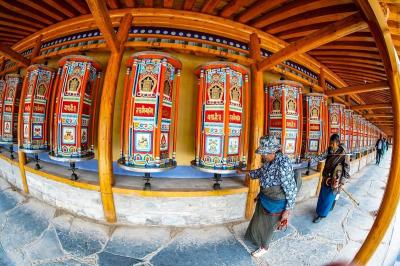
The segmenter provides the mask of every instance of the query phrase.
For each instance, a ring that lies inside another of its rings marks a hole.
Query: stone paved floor
[[[145,265],[191,265],[219,265],[322,265],[333,260],[347,260],[353,257],[366,236],[372,224],[376,210],[378,210],[389,170],[391,153],[386,155],[381,166],[369,165],[354,176],[346,188],[361,204],[357,208],[344,194],[327,220],[313,225],[312,220],[317,199],[311,199],[297,205],[287,230],[276,234],[268,252],[263,258],[255,260],[247,253],[255,248],[242,240],[248,222],[201,228],[178,228],[115,226],[107,226],[80,218],[50,206],[32,198],[23,196],[11,188],[4,180],[0,177],[0,265]],[[370,265],[381,265],[393,235],[389,232]]]

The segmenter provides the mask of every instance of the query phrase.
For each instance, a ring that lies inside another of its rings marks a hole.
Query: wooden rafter
[[[61,12],[67,16],[71,18],[75,16],[75,14],[71,8],[70,6],[64,4],[64,1],[60,1],[54,0],[41,0],[43,1],[49,5],[53,7]],[[69,2],[67,1],[65,1],[65,2]]]
[[[0,12],[0,18],[5,18],[10,20],[11,21],[15,21],[16,23],[20,22],[21,23],[31,25],[40,28],[46,26],[46,24],[37,21],[30,18],[26,18],[26,17],[18,15],[17,13],[12,12],[8,12],[6,13]]]
[[[152,0],[144,0],[144,6],[147,7],[153,7],[154,5],[154,1]]]
[[[89,11],[87,7],[83,1],[79,0],[68,0],[70,1],[65,1],[81,14],[83,15],[89,13]]]
[[[237,12],[245,5],[247,1],[245,0],[235,0],[231,1],[220,11],[219,16],[226,18],[230,17]]]
[[[365,85],[359,86],[351,86],[338,89],[334,90],[330,90],[326,92],[327,96],[331,97],[336,96],[348,95],[369,92],[373,91],[386,90],[390,89],[387,81],[380,81],[382,82],[370,83]]]
[[[370,65],[372,64],[354,62],[350,60],[346,61],[327,60],[321,60],[324,64],[329,65],[341,65],[358,67],[362,67],[362,68],[374,70],[379,71],[383,74],[385,73],[383,66],[377,65]]]
[[[113,28],[112,24],[105,2],[101,0],[86,0],[88,4],[90,10],[96,23],[102,34],[108,46],[112,52],[118,52],[120,49],[120,44],[117,38]]]
[[[25,30],[23,31],[34,32],[38,30],[38,28],[36,27],[31,26],[28,24],[16,23],[12,21],[4,19],[1,19],[0,21],[0,25],[6,26],[11,28]]]
[[[131,8],[135,7],[135,0],[124,0],[124,3],[126,7]]]
[[[163,3],[163,7],[166,8],[173,8],[174,0],[164,0]]]
[[[360,63],[377,66],[383,66],[383,64],[381,60],[377,60],[371,59],[362,58],[350,56],[337,57],[333,56],[319,56],[317,57],[319,61],[330,61],[335,60],[338,62],[353,62]]]
[[[28,66],[30,62],[30,60],[20,54],[9,47],[5,45],[0,43],[0,52],[1,54],[9,59],[21,64],[24,66]]]
[[[287,18],[320,8],[326,7],[343,4],[351,3],[351,0],[338,0],[334,1],[330,0],[315,1],[303,0],[297,0],[288,3],[279,8],[277,8],[269,12],[254,20],[253,24],[251,25],[258,28],[262,28],[266,26],[276,22],[281,21]]]
[[[393,114],[365,114],[364,117],[367,118],[393,118]]]
[[[357,31],[364,28],[368,27],[367,23],[363,20],[359,14],[356,14],[334,23],[315,32],[309,36],[302,39],[294,43],[289,45],[271,56],[265,59],[257,65],[260,70],[265,70],[270,68],[276,65],[289,58],[301,53],[304,53],[314,48],[330,42],[339,38],[347,35]]]
[[[111,9],[118,9],[119,7],[119,2],[116,0],[106,0],[106,2],[107,6]]]
[[[249,7],[242,13],[238,16],[237,20],[242,23],[245,23],[256,17],[261,14],[269,11],[284,3],[287,0],[277,0],[271,1],[259,0]]]
[[[43,4],[45,3],[39,3],[38,1],[24,0],[16,0],[19,2],[31,8],[37,10],[34,12],[38,11],[42,13],[44,13],[50,17],[58,21],[60,21],[64,19],[59,13],[54,11],[54,9],[48,7],[48,5]]]
[[[367,104],[365,105],[351,106],[352,111],[353,110],[358,110],[375,109],[385,109],[394,107],[389,103],[380,103],[378,104]]]
[[[40,12],[38,13],[34,11],[33,12],[15,1],[11,4],[6,2],[7,1],[0,1],[0,5],[6,8],[7,9],[19,14],[26,16],[46,24],[51,24],[55,21],[53,21],[46,16],[43,16]]]
[[[184,3],[183,9],[186,10],[192,10],[196,0],[185,0]]]
[[[337,56],[335,57],[342,56],[350,56],[348,55],[365,58],[376,59],[381,60],[381,56],[377,53],[372,53],[356,51],[352,51],[334,50],[311,50],[313,51],[309,51],[308,53],[313,56]]]
[[[334,64],[336,65],[331,65],[327,67],[335,72],[337,72],[337,70],[343,71],[344,70],[348,73],[349,71],[355,73],[366,74],[366,76],[373,77],[379,77],[382,79],[386,79],[386,74],[384,73],[380,73],[379,71],[368,69],[362,68],[364,67],[359,67],[355,68],[351,66],[345,65],[344,64],[342,65]]]
[[[201,10],[202,14],[203,13],[211,14],[221,1],[222,0],[207,0],[204,4]]]

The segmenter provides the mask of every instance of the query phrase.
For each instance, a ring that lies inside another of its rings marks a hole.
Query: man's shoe
[[[318,216],[314,218],[313,223],[318,223],[325,217]]]
[[[261,247],[255,251],[251,253],[252,256],[256,258],[263,256],[267,251],[267,249]]]

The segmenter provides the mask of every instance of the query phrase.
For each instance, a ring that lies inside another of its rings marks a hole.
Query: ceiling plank
[[[326,95],[330,97],[337,96],[347,95],[356,94],[374,91],[384,90],[388,90],[390,89],[389,85],[387,81],[380,81],[382,82],[370,83],[365,85],[344,87],[339,89],[334,90],[330,90],[326,92]]]
[[[126,7],[130,8],[134,8],[135,6],[135,0],[124,0],[124,3]]]
[[[54,8],[58,10],[70,18],[71,18],[75,16],[75,13],[69,8],[62,3],[65,1],[47,0],[41,0],[43,1]]]
[[[363,20],[359,14],[356,14],[334,23],[317,31],[310,35],[294,43],[287,46],[281,50],[269,57],[265,59],[258,64],[258,70],[265,70],[270,68],[280,63],[285,60],[298,54],[304,53],[315,48],[357,31],[364,28],[368,27],[367,23]]]
[[[369,74],[376,77],[386,78],[388,76],[384,73],[382,73],[375,70],[367,69],[363,67],[355,67],[349,66],[345,64],[341,65],[335,64],[331,64],[333,65],[328,65],[328,68],[334,70],[345,70],[356,73],[362,73]]]
[[[353,110],[358,110],[375,109],[380,109],[393,108],[392,104],[388,103],[381,103],[377,104],[367,104],[365,105],[351,106],[352,111]]]
[[[231,1],[220,11],[219,16],[226,18],[228,18],[230,17],[237,12],[246,4],[247,0],[235,0]]]
[[[242,22],[240,23],[245,23],[256,17],[261,14],[270,11],[287,1],[285,0],[275,0],[271,1],[259,0],[249,7],[242,13],[237,17],[237,21]]]
[[[102,34],[108,46],[112,52],[118,52],[120,49],[120,44],[115,33],[105,2],[101,0],[86,0],[88,4],[90,10],[96,23]]]
[[[221,1],[222,0],[207,0],[204,4],[201,10],[202,13],[211,14],[212,14],[214,10],[218,5]]]
[[[154,1],[152,0],[144,0],[144,6],[147,7],[153,7],[154,5]]]
[[[342,50],[312,50],[307,53],[313,56],[337,56],[335,57],[344,56],[350,56],[348,55],[359,57],[374,59],[378,59],[381,60],[381,56],[377,53],[372,53],[355,51],[351,50],[346,51]]]
[[[364,63],[369,65],[382,66],[383,66],[383,63],[381,61],[369,59],[362,58],[349,56],[337,57],[339,56],[316,56],[316,57],[318,61],[335,60],[339,62],[351,62]]]
[[[33,27],[26,24],[12,22],[12,21],[4,19],[1,19],[0,21],[0,25],[2,25],[13,28],[17,29],[26,30],[24,31],[34,32],[38,30],[38,28],[37,27]]]
[[[9,12],[8,9],[5,13],[3,8],[1,8],[0,17],[3,18],[9,19],[11,21],[15,21],[16,23],[20,22],[25,24],[32,25],[38,28],[42,28],[46,26],[48,25],[41,22],[39,22],[30,18],[22,17],[18,14],[13,12]]]
[[[393,118],[393,114],[365,114],[364,117],[367,118]]]
[[[30,62],[31,61],[27,58],[23,56],[9,47],[5,45],[0,43],[0,53],[7,58],[11,60],[21,64],[24,66],[28,66]]]
[[[119,7],[119,2],[116,0],[106,0],[106,2],[107,6],[111,9],[118,9]]]
[[[185,10],[192,10],[196,0],[185,0],[183,8]]]
[[[371,69],[379,71],[382,73],[385,73],[384,67],[379,65],[373,65],[365,63],[359,63],[350,61],[352,60],[343,61],[337,60],[339,61],[333,60],[323,60],[321,59],[322,62],[327,65],[343,65],[350,66],[361,67],[367,69]]]
[[[70,1],[65,1],[70,5],[82,15],[87,14],[91,11],[88,10],[87,4],[86,6],[83,1],[79,0],[68,0]]]
[[[330,0],[315,1],[303,0],[296,0],[282,6],[269,12],[254,20],[251,26],[258,28],[262,28],[266,26],[296,15],[320,8],[326,7],[343,4],[351,3],[351,0],[338,0],[334,1]]]

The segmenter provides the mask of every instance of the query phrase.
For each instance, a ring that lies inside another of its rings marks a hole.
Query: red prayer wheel
[[[304,112],[303,119],[304,127],[302,151],[304,158],[310,158],[318,155],[324,153],[327,148],[328,144],[328,122],[327,97],[325,94],[315,93],[309,93],[304,96]]]
[[[50,158],[54,160],[73,162],[91,159],[94,157],[94,149],[93,144],[95,129],[95,125],[96,105],[100,82],[101,68],[99,64],[89,57],[83,56],[75,55],[63,57],[59,62],[59,66],[52,97],[51,110],[53,115],[51,118],[51,145]]]
[[[22,80],[19,74],[7,74],[5,77],[5,84],[2,95],[1,102],[1,114],[0,137],[0,144],[7,145],[12,145],[17,143],[17,130],[18,122],[19,100],[22,87]]]
[[[6,88],[5,84],[6,84],[4,80],[0,80],[0,142],[1,140],[1,128],[3,116],[3,104],[5,92],[5,88]]]
[[[50,95],[55,75],[55,70],[51,68],[41,65],[32,65],[27,68],[23,86],[23,93],[21,103],[23,106],[23,131],[19,133],[21,134],[22,144],[19,148],[23,151],[29,153],[35,153],[48,150],[48,141],[49,129],[48,118],[50,117],[49,113],[50,103],[49,105]]]
[[[197,68],[196,73],[198,77],[198,98],[195,149],[195,159],[194,163],[198,167],[218,169],[233,169],[238,167],[241,163],[246,164],[246,156],[248,149],[248,138],[247,138],[249,110],[248,109],[249,94],[248,69],[238,64],[229,62],[211,62]]]
[[[329,137],[333,134],[339,134],[341,143],[345,143],[345,121],[344,106],[343,104],[335,103],[331,103],[329,106]]]
[[[362,151],[364,150],[366,146],[365,143],[366,143],[365,140],[366,139],[365,136],[365,119],[362,117],[360,117],[360,127],[359,131],[360,141],[360,150]]]
[[[357,114],[353,113],[353,146],[352,150],[353,152],[358,151],[360,151],[360,147],[361,141],[360,143],[361,137],[360,138],[361,120],[361,116]]]
[[[345,132],[345,145],[347,149],[348,152],[352,152],[353,150],[353,110],[347,109],[344,110],[345,118],[345,124],[344,128]]]
[[[126,169],[131,170],[136,167],[158,168],[168,165],[175,164],[177,132],[179,87],[182,64],[179,60],[166,53],[154,52],[141,52],[131,55],[126,64],[127,69],[124,86],[124,102],[121,115],[123,119],[121,125],[121,158],[118,162],[120,166]]]
[[[265,99],[266,107],[266,121],[267,121],[265,130],[269,135],[277,138],[280,142],[282,146],[282,152],[284,153],[293,160],[299,159],[301,151],[303,127],[302,122],[302,114],[303,110],[302,105],[302,92],[303,86],[299,83],[292,81],[282,80],[274,82],[268,84],[265,93],[266,101]]]

